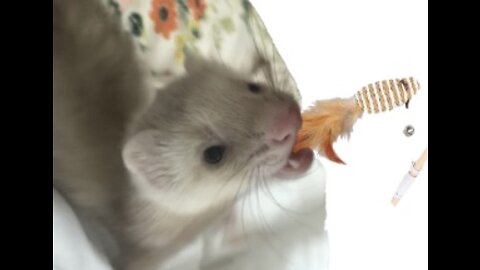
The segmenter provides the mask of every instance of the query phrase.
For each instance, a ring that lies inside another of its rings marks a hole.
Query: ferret
[[[293,96],[270,85],[250,82],[251,75],[231,71],[221,64],[208,61],[190,53],[186,57],[185,74],[163,89],[152,90],[131,39],[121,28],[116,18],[110,15],[98,0],[54,0],[54,185],[73,206],[89,231],[89,235],[108,256],[115,269],[130,270],[148,270],[158,268],[166,258],[174,254],[231,210],[233,204],[254,186],[253,182],[261,178],[294,178],[308,170],[313,159],[313,151],[304,149],[293,154],[292,149],[301,121],[300,109]]]

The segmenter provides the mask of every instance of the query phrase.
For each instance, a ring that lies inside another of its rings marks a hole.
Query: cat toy
[[[353,97],[344,99],[340,98],[318,101],[308,109],[302,113],[303,124],[297,135],[297,139],[293,151],[295,152],[303,148],[311,148],[331,160],[338,163],[345,164],[338,156],[334,150],[332,145],[339,136],[349,136],[355,123],[364,113],[373,114],[389,111],[393,109],[404,105],[408,106],[408,101],[420,90],[420,84],[413,77],[408,78],[384,80],[369,84],[357,92]]]
[[[417,160],[417,161],[413,163],[411,168],[407,174],[404,177],[402,181],[396,191],[395,194],[392,199],[391,202],[394,206],[396,206],[400,200],[405,194],[419,174],[423,167],[425,162],[426,162],[428,153],[428,148],[426,148],[422,154]]]

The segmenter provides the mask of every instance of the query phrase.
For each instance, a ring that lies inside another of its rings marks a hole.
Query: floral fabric
[[[257,80],[278,80],[276,84],[283,90],[291,92],[299,99],[298,91],[295,83],[278,53],[260,18],[248,0],[104,0],[111,9],[121,20],[124,27],[134,38],[138,47],[140,54],[145,61],[157,86],[161,87],[177,76],[183,73],[184,69],[183,65],[186,50],[191,50],[207,58],[223,63],[233,70],[246,73],[257,65],[260,59],[264,59],[267,64],[268,70],[262,69],[256,77]]]

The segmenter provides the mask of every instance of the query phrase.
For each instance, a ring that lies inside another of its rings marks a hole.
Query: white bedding
[[[267,192],[260,191],[247,198],[244,203],[237,204],[238,213],[243,208],[243,221],[237,218],[236,227],[238,231],[244,233],[237,238],[245,240],[229,244],[222,243],[223,231],[215,229],[199,239],[169,261],[160,269],[173,270],[195,270],[206,269],[213,270],[220,269],[225,270],[258,269],[295,270],[320,270],[327,269],[328,248],[326,231],[324,231],[325,211],[325,174],[322,166],[317,162],[307,176],[299,180],[278,182],[270,187],[271,195]],[[112,269],[104,260],[102,255],[97,252],[88,241],[74,213],[62,197],[54,189],[54,270]],[[207,255],[203,252],[206,238],[211,248]],[[200,268],[203,253],[203,268]]]
[[[108,264],[102,254],[96,251],[94,247],[87,238],[81,225],[77,217],[72,209],[60,194],[55,189],[53,190],[54,212],[54,270],[77,270],[84,269],[107,270],[112,269]]]

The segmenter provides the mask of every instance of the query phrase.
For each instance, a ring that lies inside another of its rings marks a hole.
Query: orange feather
[[[311,107],[302,114],[303,124],[297,135],[297,141],[294,147],[294,152],[304,148],[310,148],[325,156],[332,161],[339,163],[345,164],[336,153],[333,148],[333,144],[339,136],[349,136],[356,121],[361,116],[363,111],[358,105],[355,98],[342,99],[339,98],[335,99],[318,101]]]

